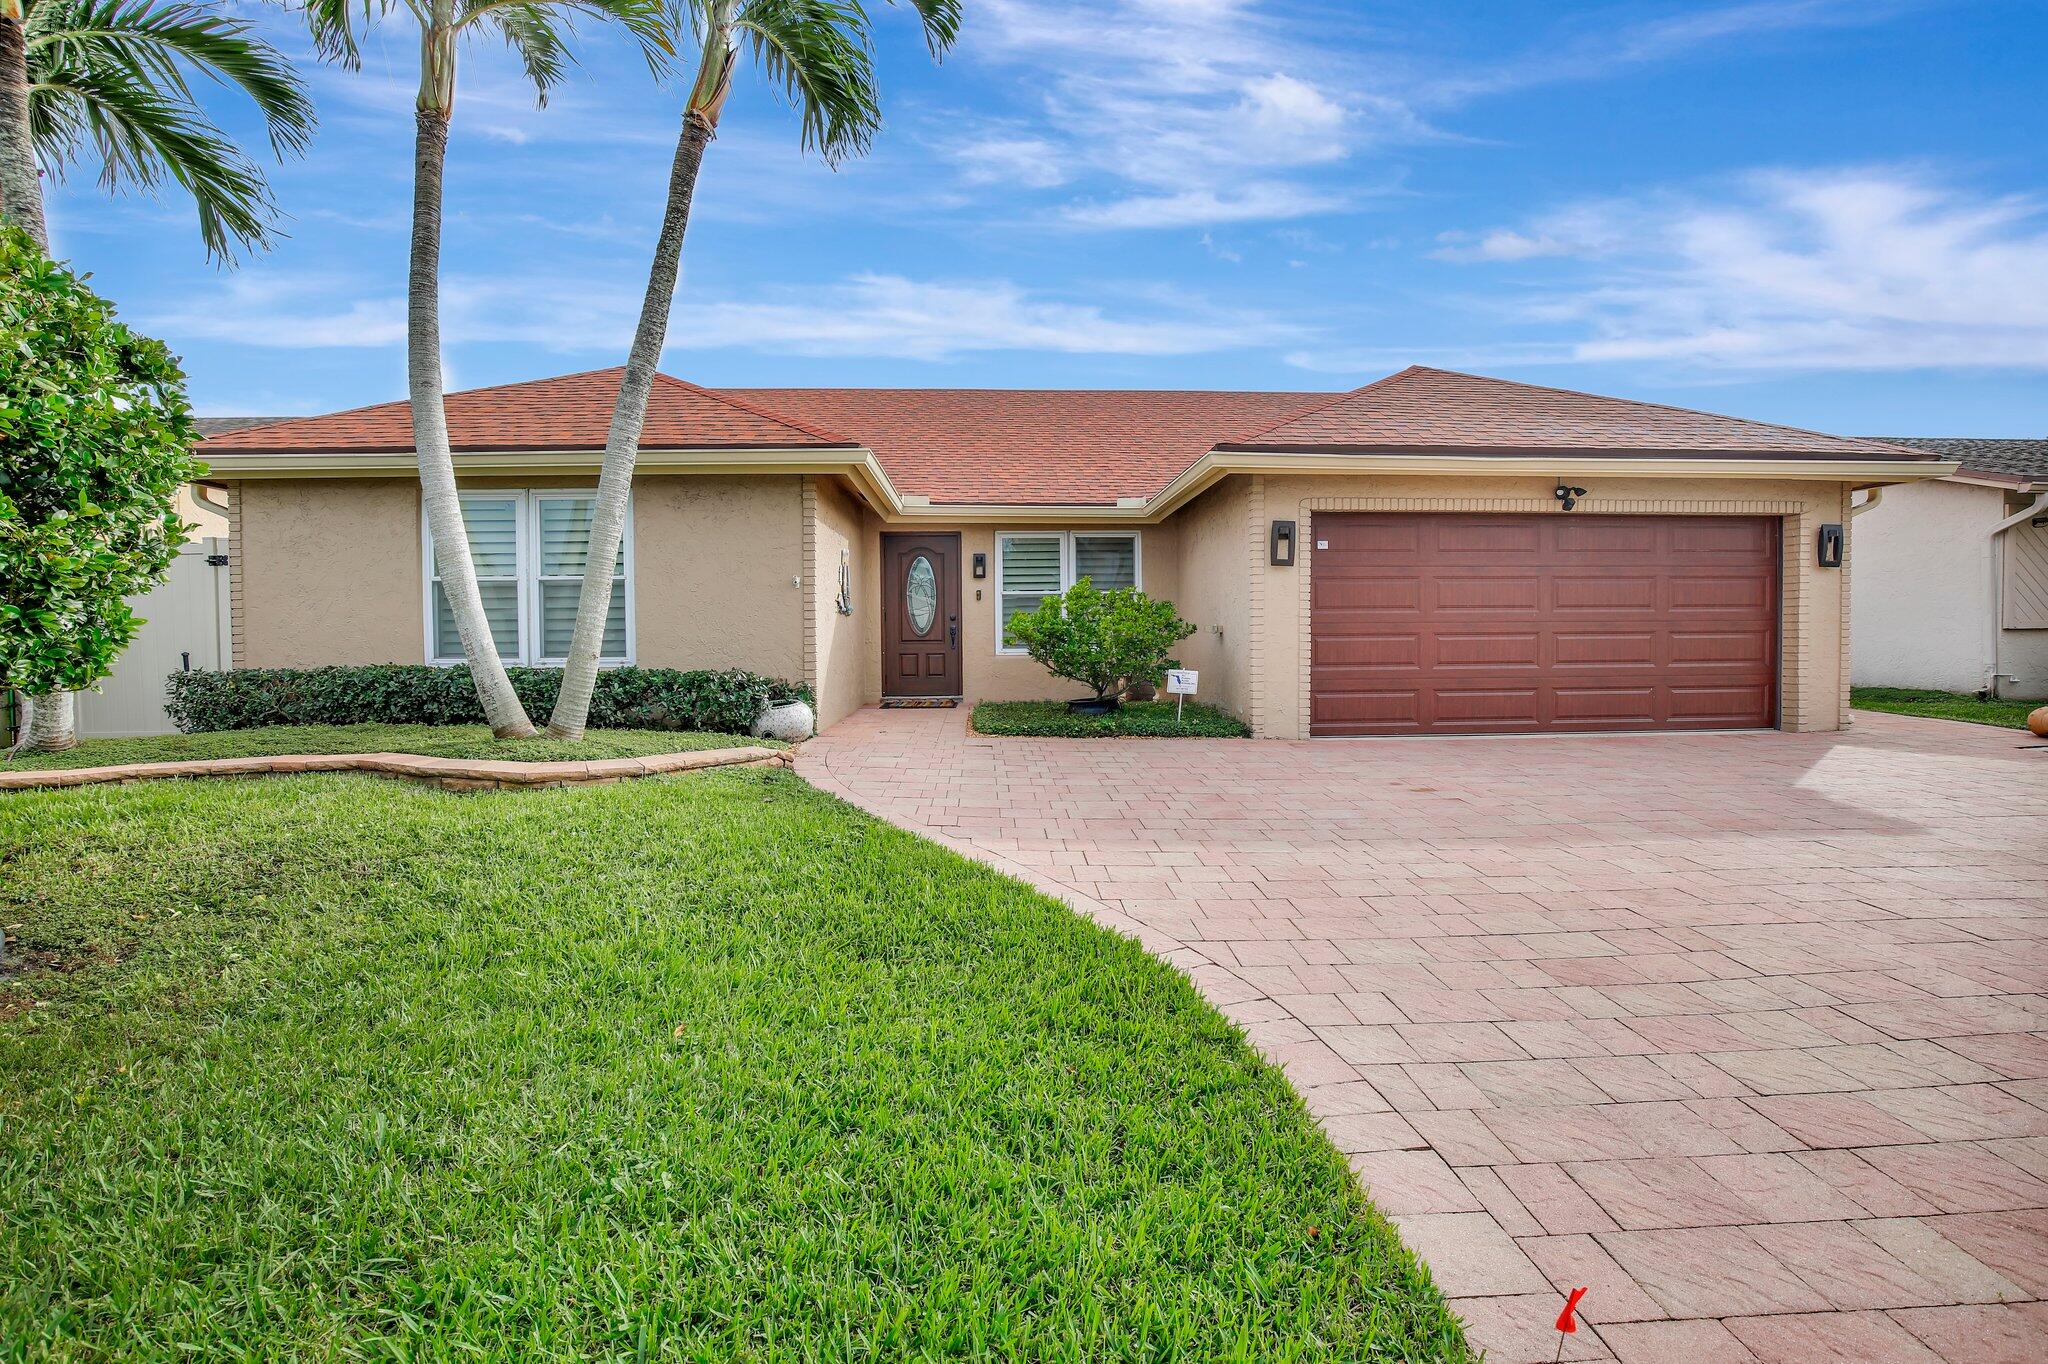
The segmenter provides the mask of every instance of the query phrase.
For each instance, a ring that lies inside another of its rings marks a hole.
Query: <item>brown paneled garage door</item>
[[[1770,518],[1660,516],[1319,513],[1312,519],[1311,732],[1316,735],[1619,730],[1764,727],[1776,724],[1781,523]]]

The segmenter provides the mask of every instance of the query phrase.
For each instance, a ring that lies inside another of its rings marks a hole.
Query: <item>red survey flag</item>
[[[1578,1326],[1575,1314],[1576,1308],[1587,1291],[1587,1287],[1580,1287],[1572,1290],[1564,1307],[1557,1319],[1555,1326],[1558,1331],[1568,1334],[1576,1333]]]

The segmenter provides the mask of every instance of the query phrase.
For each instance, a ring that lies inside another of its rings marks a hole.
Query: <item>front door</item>
[[[883,693],[885,697],[959,697],[963,694],[960,640],[960,536],[956,533],[940,534],[887,534],[883,536]]]

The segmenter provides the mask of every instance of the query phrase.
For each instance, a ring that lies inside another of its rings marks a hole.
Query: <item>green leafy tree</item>
[[[30,696],[30,716],[22,749],[52,751],[76,744],[71,693],[104,678],[141,623],[125,600],[159,584],[190,528],[174,514],[179,487],[205,470],[190,454],[196,434],[186,403],[183,374],[163,343],[131,332],[79,276],[49,259],[25,231],[0,225],[0,684]]]
[[[799,113],[802,143],[832,164],[866,151],[881,123],[880,94],[873,70],[871,20],[859,0],[674,0],[695,40],[700,59],[686,99],[653,264],[608,435],[585,562],[607,565],[616,557],[627,517],[629,493],[653,380],[660,363],[696,181],[705,151],[714,137],[742,46]],[[581,738],[587,722],[611,598],[611,576],[600,572],[584,578],[562,687],[546,731],[555,738]],[[962,0],[906,0],[920,20],[928,50],[941,57],[958,35]]]
[[[499,657],[483,604],[461,510],[445,410],[438,286],[447,147],[455,97],[458,53],[465,38],[496,37],[514,50],[541,105],[572,62],[566,40],[576,17],[620,20],[638,40],[657,71],[665,64],[668,46],[658,0],[305,0],[303,7],[317,46],[325,56],[352,70],[361,67],[357,28],[375,18],[400,10],[419,25],[421,65],[415,112],[414,193],[408,286],[407,370],[409,403],[426,514],[442,584],[486,719],[497,737],[531,737],[535,731]]]
[[[1100,592],[1085,576],[1064,593],[1045,597],[1036,610],[1013,617],[1006,628],[1006,640],[1025,647],[1031,657],[1055,675],[1090,687],[1099,701],[1114,701],[1137,682],[1159,683],[1178,662],[1169,656],[1174,646],[1195,632],[1195,627],[1179,617],[1172,602],[1152,599],[1133,587]]]
[[[274,153],[301,152],[314,131],[314,111],[302,83],[283,56],[251,32],[247,24],[191,0],[0,0],[0,211],[48,249],[38,166],[59,178],[76,163],[96,162],[101,185],[112,191],[129,184],[150,191],[172,181],[191,196],[208,253],[229,262],[241,251],[269,244],[276,211],[263,173],[208,116],[192,88],[195,74],[241,91],[263,117]]]

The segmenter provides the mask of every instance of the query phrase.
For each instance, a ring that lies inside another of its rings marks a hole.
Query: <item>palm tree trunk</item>
[[[28,723],[15,750],[16,754],[64,751],[77,746],[74,694],[63,689],[28,697],[29,709]]]
[[[445,414],[438,306],[438,281],[443,183],[449,125],[448,104],[428,108],[424,95],[416,116],[415,197],[408,296],[408,388],[416,451],[426,510],[442,583],[486,718],[496,738],[531,737],[535,732],[502,664],[485,615],[461,511]],[[448,51],[447,84],[452,86],[452,43]],[[434,53],[430,38],[427,56],[431,67]]]
[[[695,187],[705,150],[715,133],[716,103],[703,110],[693,101],[684,118],[672,165],[665,211],[642,308],[611,423],[598,487],[574,632],[559,694],[545,733],[552,738],[581,739],[585,731],[611,595],[611,571],[625,527],[631,484],[650,394],[661,356]],[[730,59],[721,39],[718,53],[729,66]]]
[[[49,243],[39,175],[29,124],[25,8],[19,0],[0,0],[0,219],[22,228],[46,255]],[[27,696],[31,717],[14,752],[53,752],[73,748],[77,743],[74,700],[70,692],[60,690]]]
[[[29,124],[28,80],[26,60],[25,9],[20,0],[0,0],[0,217],[22,228],[47,255],[49,244],[38,171]]]

